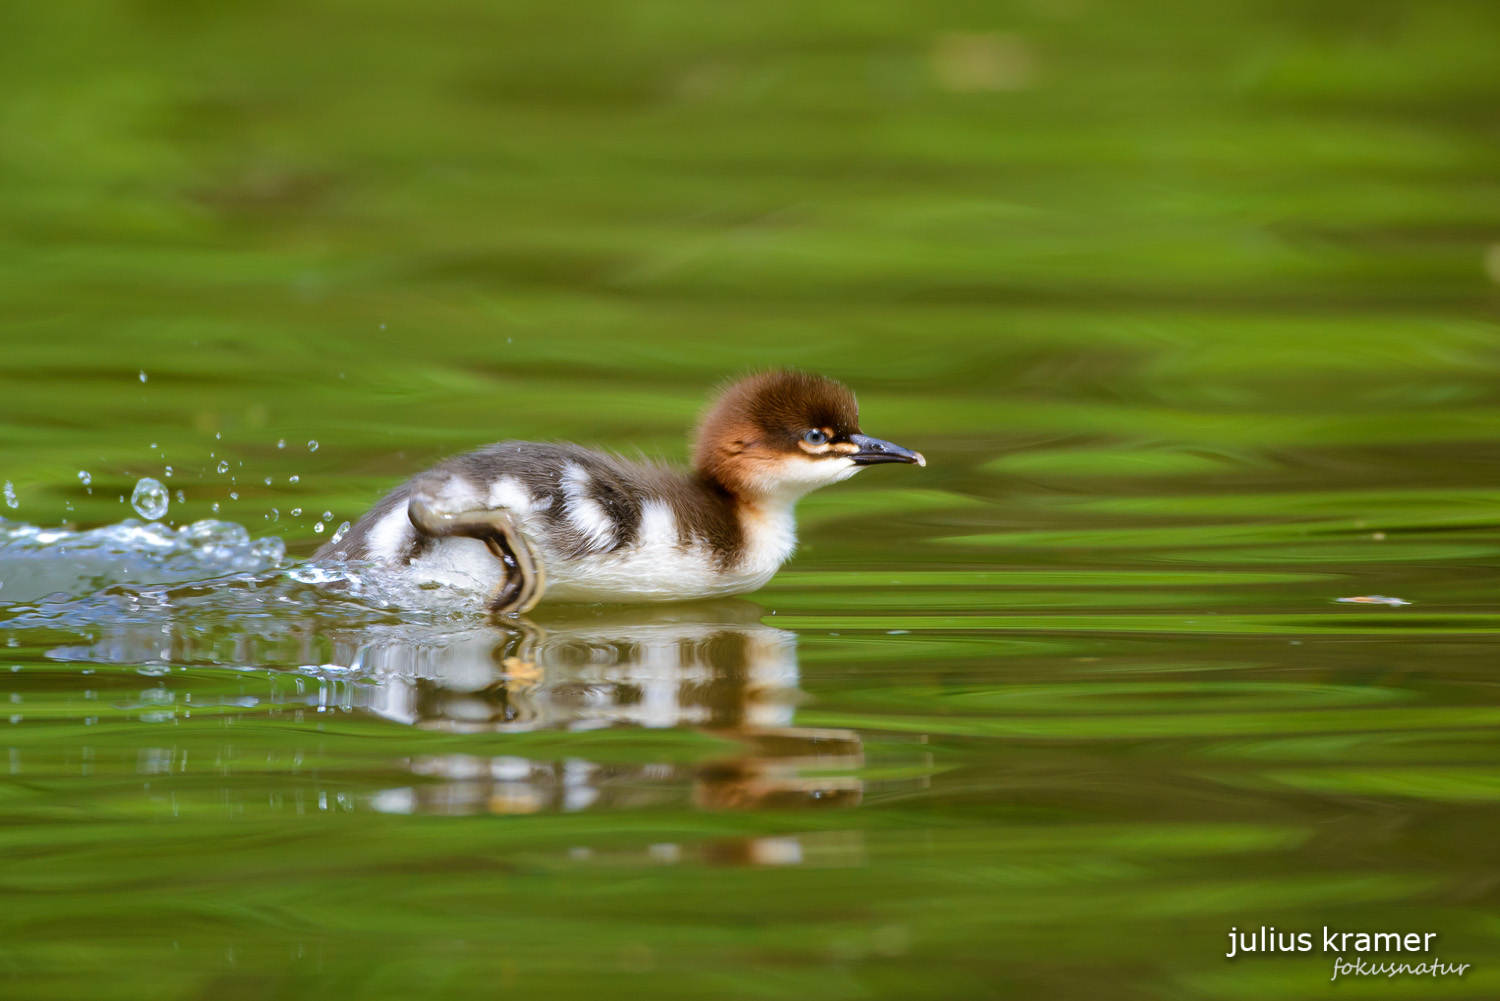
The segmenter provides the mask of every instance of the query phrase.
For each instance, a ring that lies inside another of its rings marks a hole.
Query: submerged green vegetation
[[[660,999],[1299,998],[1326,990],[1332,955],[1225,955],[1229,930],[1437,932],[1435,959],[1473,965],[1462,977],[1338,978],[1347,997],[1468,998],[1499,994],[1492,856],[1500,824],[1500,591],[1500,128],[1500,6],[1483,2],[969,3],[393,2],[210,5],[124,0],[92,5],[18,3],[0,9],[0,634],[0,775],[0,995],[31,998],[656,998]],[[577,440],[676,460],[708,388],[746,369],[788,363],[840,377],[859,391],[865,430],[924,451],[927,469],[876,468],[803,503],[803,550],[761,594],[696,609],[548,611],[519,631],[327,593],[259,549],[231,583],[187,584],[207,548],[131,564],[20,528],[118,525],[141,476],[166,484],[174,526],[214,517],[281,540],[297,561],[398,480],[441,457],[501,438]],[[1410,605],[1338,603],[1387,595]]]

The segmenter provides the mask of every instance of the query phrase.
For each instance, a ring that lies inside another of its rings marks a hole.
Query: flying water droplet
[[[146,383],[148,378],[146,373],[142,369],[139,373],[139,381],[142,383]]]
[[[331,521],[333,516],[331,511],[326,510],[322,515],[322,519],[325,521]]]
[[[219,462],[216,468],[216,471],[221,474],[227,473],[229,469],[229,465],[226,459]]]
[[[131,505],[141,516],[149,521],[159,520],[166,514],[169,504],[168,490],[158,481],[149,477],[140,479],[136,485],[131,498]]]
[[[310,440],[308,443],[308,448],[310,452],[315,452],[318,450],[319,444],[316,440]]]
[[[4,484],[3,491],[4,500],[7,507],[13,509],[18,508],[19,504],[13,483],[7,480]]]
[[[294,474],[289,477],[289,483],[295,484],[300,481],[300,477]]]
[[[277,449],[283,449],[286,447],[286,443],[285,439],[279,439],[277,443]]]
[[[268,476],[264,478],[264,483],[268,486],[272,486],[273,478]]]
[[[91,475],[86,471],[79,471],[78,478],[85,486],[89,486],[91,483]]]
[[[324,532],[325,528],[324,523],[320,521],[315,524],[313,529],[315,533],[320,534]]]
[[[165,466],[165,477],[170,478],[173,474],[173,470],[171,466]]]
[[[302,508],[296,507],[291,510],[291,515],[295,517],[300,516],[302,512]]]
[[[350,522],[344,521],[330,539],[330,543],[335,544],[341,541],[350,528]]]
[[[238,500],[239,496],[237,492],[231,491],[230,496],[232,500]]]

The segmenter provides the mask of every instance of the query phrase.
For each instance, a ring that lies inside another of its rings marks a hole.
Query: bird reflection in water
[[[22,609],[7,625],[44,627],[56,644],[45,653],[51,661],[127,665],[155,677],[170,706],[150,704],[150,718],[175,717],[175,698],[192,704],[191,675],[173,682],[172,668],[264,670],[272,687],[268,698],[235,703],[243,711],[303,722],[305,713],[366,712],[404,726],[475,735],[485,752],[417,755],[398,760],[411,779],[376,789],[321,790],[340,803],[390,813],[460,814],[670,808],[747,811],[851,807],[861,803],[864,750],[854,731],[795,727],[795,707],[801,698],[795,634],[761,623],[761,608],[741,598],[679,605],[542,607],[529,619],[491,620],[395,615],[383,608],[347,604],[332,589],[300,572],[231,577],[206,584],[112,587],[79,599]],[[698,844],[696,857],[723,862],[848,864],[863,855],[857,832],[822,831],[789,838],[747,838]],[[646,737],[648,731],[688,728],[719,739],[729,751],[703,758],[701,746]],[[679,845],[652,845],[648,861],[672,862],[685,850]],[[643,738],[605,739],[586,731],[634,728]],[[510,755],[493,753],[506,742],[488,735],[525,735]],[[661,746],[658,760],[641,763],[643,751]]]
[[[443,755],[414,758],[409,767],[423,781],[377,794],[371,804],[382,811],[444,813],[570,811],[602,806],[623,808],[680,803],[686,786],[695,806],[716,811],[854,806],[861,800],[861,781],[848,773],[864,763],[860,739],[853,731],[793,727],[794,708],[799,698],[795,634],[760,623],[760,608],[744,600],[727,601],[646,609],[574,608],[512,625],[488,624],[437,636],[395,632],[372,638],[368,632],[335,639],[333,663],[355,669],[360,680],[344,690],[352,706],[415,727],[463,733],[586,730],[620,726],[651,728],[689,727],[737,743],[741,751],[696,764],[594,762],[578,756],[546,761],[516,756]]]

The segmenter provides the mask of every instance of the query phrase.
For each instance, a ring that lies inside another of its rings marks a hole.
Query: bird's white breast
[[[665,601],[739,594],[759,589],[772,577],[795,547],[795,526],[789,509],[784,518],[760,518],[747,525],[746,551],[729,569],[719,566],[711,550],[703,542],[682,543],[676,517],[664,500],[647,500],[643,506],[640,529],[634,543],[612,551],[548,560],[547,600],[570,602],[605,601]]]

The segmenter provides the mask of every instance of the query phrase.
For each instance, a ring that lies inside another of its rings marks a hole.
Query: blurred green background
[[[926,452],[927,470],[880,469],[805,502],[803,551],[756,602],[799,642],[801,727],[852,731],[864,747],[857,809],[703,809],[683,771],[659,771],[675,798],[526,813],[389,808],[388,790],[438,781],[412,763],[447,754],[689,767],[723,751],[691,728],[455,737],[360,713],[304,720],[274,702],[298,657],[285,651],[217,667],[178,657],[165,675],[98,654],[103,630],[35,603],[0,605],[14,708],[0,818],[4,994],[30,998],[535,997],[828,998],[1254,998],[1323,996],[1327,956],[1223,958],[1229,928],[1437,930],[1442,958],[1476,964],[1465,977],[1335,984],[1348,997],[1495,996],[1497,631],[1500,385],[1500,6],[1488,1],[784,3],[14,2],[0,5],[0,475],[16,498],[0,515],[34,525],[117,523],[138,477],[159,477],[174,494],[169,521],[227,518],[304,555],[396,481],[442,456],[505,437],[582,440],[674,459],[709,386],[749,368],[791,363],[847,380],[861,395],[865,430]],[[742,866],[762,838],[800,839],[796,865]],[[250,620],[199,616],[193,626],[228,644]],[[253,629],[320,633],[272,608]],[[1411,607],[1338,606],[1334,598],[1385,593]],[[160,715],[186,696],[232,709]]]

